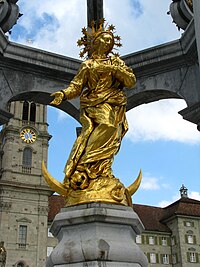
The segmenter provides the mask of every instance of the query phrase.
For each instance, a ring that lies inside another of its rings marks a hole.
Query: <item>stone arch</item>
[[[164,89],[153,89],[155,88],[144,90],[139,90],[135,89],[137,90],[129,90],[125,89],[125,92],[127,96],[127,111],[131,110],[131,109],[140,105],[149,103],[164,99],[184,99],[187,105],[187,103],[183,96],[177,93],[170,90]],[[9,102],[16,101],[28,101],[46,105],[49,105],[52,99],[50,96],[50,93],[42,92],[25,92],[20,94],[19,94],[12,97],[9,101]],[[53,106],[65,112],[74,118],[79,122],[79,110],[80,106],[79,102],[79,98],[76,98],[76,99],[68,101],[63,102],[62,104],[58,106]]]
[[[187,106],[187,111],[183,110],[183,118],[198,125],[199,123],[199,119],[197,115],[196,116],[198,107],[194,107],[194,111],[188,113],[188,109],[192,108],[196,100],[198,105],[199,94],[193,89],[196,88],[196,82],[191,82],[195,80],[196,71],[196,67],[191,67],[187,69],[183,68],[171,71],[167,74],[164,72],[160,73],[149,73],[146,77],[136,69],[137,84],[134,90],[125,90],[128,99],[127,110],[131,109],[142,104],[156,101],[162,99],[177,98],[186,100]],[[48,105],[52,99],[50,94],[67,86],[70,80],[66,80],[66,82],[58,83],[47,80],[43,81],[35,79],[35,83],[28,84],[27,77],[25,82],[22,85],[23,91],[18,89],[19,85],[15,88],[12,84],[13,94],[8,95],[4,98],[3,109],[0,110],[0,120],[6,122],[12,115],[9,113],[5,114],[5,108],[9,102],[13,101],[24,100],[41,104]],[[60,109],[67,113],[78,121],[79,121],[79,98],[64,102],[56,108]],[[23,83],[23,79],[21,79],[19,84]]]
[[[132,95],[126,89],[127,97],[127,111],[130,110],[135,107],[140,105],[149,103],[164,99],[184,99],[182,96],[174,92],[168,90],[160,89],[154,89],[150,90],[140,91]]]
[[[49,104],[52,100],[52,98],[50,96],[50,92],[47,93],[47,92],[42,91],[38,92],[34,91],[36,92],[24,92],[16,95],[12,97],[8,100],[8,102],[17,101],[28,101],[37,103],[45,105],[49,105]],[[57,106],[54,107],[60,109],[63,111],[67,113],[77,120],[79,121],[79,100],[77,99],[74,100],[66,101],[57,107]]]

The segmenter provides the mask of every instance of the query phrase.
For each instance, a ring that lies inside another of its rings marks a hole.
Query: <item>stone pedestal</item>
[[[92,203],[71,207],[63,208],[59,214],[55,217],[50,230],[54,236],[58,238],[58,244],[53,251],[47,260],[46,267],[118,267],[147,267],[148,265],[146,257],[135,242],[135,237],[142,232],[143,226],[137,214],[129,207],[117,205],[98,203]]]

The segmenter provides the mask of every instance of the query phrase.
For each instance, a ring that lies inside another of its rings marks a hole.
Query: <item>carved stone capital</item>
[[[3,211],[9,211],[11,209],[12,205],[12,203],[10,202],[6,202],[2,201],[1,203],[0,201],[0,210]]]
[[[186,108],[178,112],[183,118],[184,119],[191,122],[196,124],[197,126],[197,128],[200,132],[200,102],[192,106]]]
[[[41,215],[48,215],[49,208],[46,206],[39,206],[38,209],[38,213]]]

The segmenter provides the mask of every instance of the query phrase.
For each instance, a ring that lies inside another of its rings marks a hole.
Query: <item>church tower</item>
[[[47,230],[48,208],[48,198],[52,193],[43,178],[41,169],[42,159],[47,163],[48,146],[48,142],[51,137],[48,132],[47,115],[47,107],[43,105],[25,101],[10,102],[9,110],[14,116],[3,128],[0,134],[0,227],[0,241],[4,241],[4,245],[7,251],[6,267],[44,267],[46,259]]]

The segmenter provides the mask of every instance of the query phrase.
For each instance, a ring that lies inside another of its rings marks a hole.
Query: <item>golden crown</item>
[[[80,38],[77,42],[77,45],[80,46],[84,46],[79,54],[82,59],[87,52],[91,53],[92,54],[94,49],[93,46],[94,42],[99,35],[103,33],[110,33],[113,39],[113,46],[121,47],[123,45],[119,42],[121,41],[121,37],[118,35],[114,35],[115,33],[115,27],[113,24],[109,25],[107,23],[104,27],[105,20],[104,18],[100,19],[98,23],[97,23],[94,21],[93,20],[90,24],[90,28],[88,31],[85,27],[81,29],[84,36]],[[118,53],[114,53],[111,51],[109,51],[113,54],[118,55]]]

